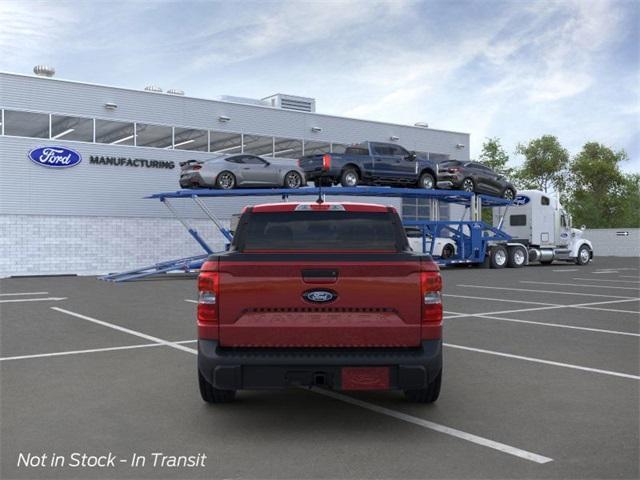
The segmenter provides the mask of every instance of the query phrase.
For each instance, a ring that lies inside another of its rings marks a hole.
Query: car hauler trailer
[[[158,193],[146,198],[160,200],[182,224],[205,252],[201,255],[166,261],[160,263],[123,272],[106,275],[102,279],[115,282],[134,280],[158,274],[179,271],[186,272],[198,270],[211,253],[215,253],[196,230],[178,212],[172,205],[173,199],[191,199],[215,225],[227,242],[231,242],[232,234],[202,201],[206,198],[265,196],[276,196],[287,202],[289,197],[314,196],[321,200],[326,196],[386,197],[429,199],[431,214],[429,220],[403,220],[404,226],[420,233],[420,238],[412,241],[412,248],[430,254],[439,265],[488,265],[493,268],[511,267],[516,268],[527,265],[530,261],[575,260],[579,263],[587,263],[592,257],[593,252],[590,242],[581,238],[581,231],[563,232],[569,235],[567,246],[555,245],[554,256],[549,257],[548,251],[552,244],[540,245],[517,235],[515,241],[510,229],[504,230],[505,219],[515,207],[513,202],[502,198],[460,191],[381,187],[341,187],[293,189],[239,189],[227,190],[197,189]],[[460,220],[439,220],[440,202],[461,206],[464,212]],[[535,216],[536,225],[543,226],[557,220],[562,225],[561,215],[568,217],[564,211],[557,208],[542,215],[542,222]],[[482,208],[491,208],[494,212],[494,222],[491,226],[482,220]],[[532,221],[537,206],[530,205]],[[588,248],[588,258],[584,262],[585,248]],[[578,247],[568,247],[569,243]]]

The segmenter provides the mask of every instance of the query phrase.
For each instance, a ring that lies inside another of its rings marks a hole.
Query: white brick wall
[[[0,215],[0,277],[19,275],[71,274],[90,275],[128,270],[170,259],[202,254],[203,250],[177,220],[162,218],[49,216],[19,215]],[[211,221],[193,220],[191,224],[214,250],[223,250],[225,240]]]
[[[584,234],[584,237],[592,242],[595,256],[640,257],[640,229],[628,228],[618,228],[616,229],[587,229]],[[628,235],[617,235],[624,232],[628,232]]]

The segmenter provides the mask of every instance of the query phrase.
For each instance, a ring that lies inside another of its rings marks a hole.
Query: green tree
[[[482,147],[482,151],[479,157],[479,161],[483,164],[497,172],[510,177],[513,173],[513,168],[507,166],[509,160],[509,156],[502,146],[499,138],[495,137],[491,138],[487,138]]]
[[[546,193],[552,188],[559,192],[564,190],[566,182],[566,171],[569,161],[569,152],[563,148],[556,137],[551,135],[544,135],[539,138],[531,140],[526,144],[521,144],[517,146],[516,152],[524,156],[525,160],[523,165],[517,172],[517,182],[520,187],[541,189]]]
[[[580,152],[571,161],[568,178],[569,188],[566,204],[573,217],[576,225],[584,224],[592,228],[635,227],[640,226],[640,195],[639,190],[640,176],[636,174],[624,175],[620,169],[620,162],[627,160],[627,154],[622,150],[615,152],[608,147],[596,142],[590,142],[585,144]]]

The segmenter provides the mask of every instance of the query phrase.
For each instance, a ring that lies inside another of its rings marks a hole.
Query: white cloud
[[[50,58],[52,51],[63,48],[62,43],[72,30],[77,18],[73,11],[69,11],[64,4],[44,1],[31,3],[18,0],[14,1],[3,0],[0,4],[0,62],[11,70],[13,65],[22,63],[25,58],[41,55],[46,59]]]

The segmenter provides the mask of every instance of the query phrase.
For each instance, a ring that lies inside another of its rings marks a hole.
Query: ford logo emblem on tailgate
[[[31,150],[28,155],[30,160],[39,165],[51,168],[67,168],[72,167],[78,164],[83,160],[81,156],[77,151],[62,147],[42,147]]]
[[[333,301],[337,298],[337,294],[334,292],[326,290],[310,290],[303,293],[303,298],[308,301],[314,303],[324,303]]]

